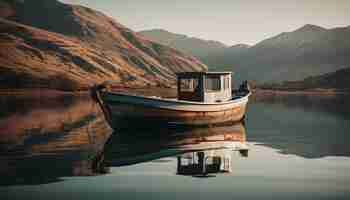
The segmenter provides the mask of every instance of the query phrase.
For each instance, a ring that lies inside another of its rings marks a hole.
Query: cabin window
[[[220,91],[221,89],[221,85],[220,76],[206,76],[205,83],[205,87],[207,92],[209,92]]]
[[[227,158],[224,159],[224,164],[223,168],[225,171],[229,171],[230,169],[230,160]]]
[[[181,91],[188,92],[194,92],[198,86],[199,84],[199,80],[197,79],[190,78],[192,79],[185,78],[187,79],[180,79],[180,87]]]
[[[230,87],[230,77],[228,76],[224,76],[224,90],[228,90]]]

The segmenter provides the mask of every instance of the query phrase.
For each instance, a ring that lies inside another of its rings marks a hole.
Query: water
[[[1,109],[0,120],[0,199],[191,199],[232,199],[236,198],[253,199],[350,199],[350,151],[348,146],[350,127],[350,115],[347,97],[309,97],[301,96],[258,99],[250,102],[245,123],[206,128],[148,128],[118,129],[114,131],[110,128],[97,104],[87,97],[74,97],[68,96],[57,99],[34,99],[22,97],[9,96],[0,98]],[[204,172],[201,157],[207,158]]]

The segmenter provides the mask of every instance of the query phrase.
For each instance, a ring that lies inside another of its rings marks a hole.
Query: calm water
[[[114,131],[110,128],[99,108],[89,97],[66,97],[58,99],[46,100],[13,97],[0,97],[0,199],[227,199],[298,199],[350,199],[350,149],[348,144],[350,140],[350,108],[347,97],[310,97],[266,98],[250,102],[245,124],[236,124],[216,127],[191,129],[170,127],[161,129],[137,128],[137,124],[131,129],[118,129]]]

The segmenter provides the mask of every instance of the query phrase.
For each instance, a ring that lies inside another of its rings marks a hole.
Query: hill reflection
[[[350,130],[350,108],[348,105],[350,98],[344,95],[336,96],[322,96],[288,95],[286,96],[274,96],[256,100],[249,108],[247,118],[247,131],[249,131],[249,140],[267,146],[277,149],[283,154],[293,154],[307,158],[319,158],[329,156],[350,156],[350,152],[347,142],[350,138],[349,132]]]
[[[0,158],[1,164],[0,168],[1,180],[1,185],[22,184],[39,184],[60,181],[60,177],[67,176],[93,175],[105,172],[105,168],[100,164],[103,157],[102,153],[104,144],[112,133],[112,129],[107,124],[102,113],[99,108],[91,99],[84,97],[65,97],[47,100],[26,98],[28,99],[18,98],[13,97],[2,97],[2,103],[10,101],[12,106],[7,111],[0,119]],[[6,107],[10,104],[2,105]]]

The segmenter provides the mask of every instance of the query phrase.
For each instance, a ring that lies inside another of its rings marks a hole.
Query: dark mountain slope
[[[338,70],[334,72],[325,74],[324,75],[308,77],[301,81],[288,81],[284,82],[281,84],[268,84],[261,87],[267,89],[296,90],[319,89],[334,89],[339,90],[346,91],[350,92],[350,68],[346,68],[344,69]]]

